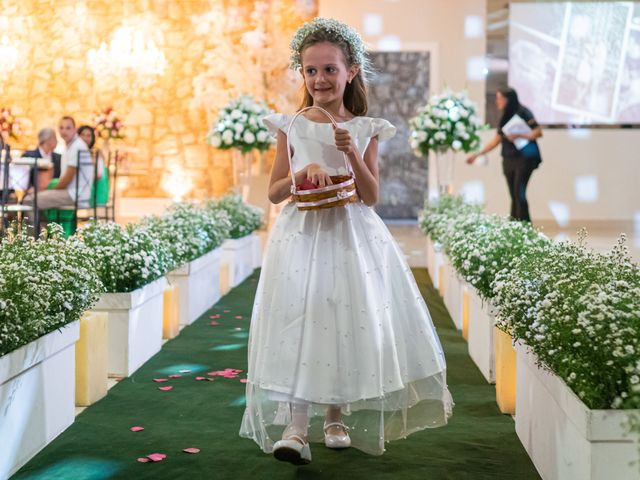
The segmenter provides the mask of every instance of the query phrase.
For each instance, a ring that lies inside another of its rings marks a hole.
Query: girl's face
[[[497,92],[496,95],[496,99],[495,104],[496,102],[496,107],[500,110],[504,110],[507,104],[507,100],[506,97],[499,92]]]
[[[322,42],[307,47],[302,53],[302,73],[306,88],[316,104],[323,105],[342,101],[346,85],[358,72],[358,66],[347,67],[342,50],[330,42]]]
[[[87,144],[87,146],[91,145],[92,139],[92,135],[90,130],[88,129],[84,129],[79,135],[82,140]]]

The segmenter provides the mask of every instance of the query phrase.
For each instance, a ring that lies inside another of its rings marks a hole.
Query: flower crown
[[[334,19],[321,17],[316,17],[311,21],[306,23],[299,28],[293,38],[290,44],[291,51],[290,68],[296,70],[301,67],[301,53],[300,49],[305,39],[311,34],[322,30],[335,35],[347,43],[350,47],[354,63],[359,66],[363,76],[370,71],[370,63],[367,57],[364,43],[361,37],[357,31],[346,24]]]

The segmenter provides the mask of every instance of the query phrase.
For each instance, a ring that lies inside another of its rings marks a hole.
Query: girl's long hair
[[[344,107],[355,116],[362,116],[366,115],[368,110],[367,91],[362,69],[361,68],[351,82],[346,84],[343,99]],[[348,69],[354,64],[353,55],[349,44],[341,38],[328,31],[318,30],[308,35],[304,40],[300,48],[300,53],[312,45],[324,42],[328,42],[340,48],[343,53]],[[306,88],[304,83],[302,87],[303,93],[303,99],[299,108],[300,109],[313,105],[313,98]]]
[[[499,89],[499,93],[504,96],[507,101],[506,105],[504,109],[499,123],[500,127],[503,127],[519,109],[521,107],[516,90],[510,87],[506,87]]]

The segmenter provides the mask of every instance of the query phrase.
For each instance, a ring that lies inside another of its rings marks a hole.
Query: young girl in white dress
[[[266,454],[272,452],[277,459],[301,465],[312,460],[308,441],[323,441],[328,448],[354,447],[373,455],[383,454],[385,442],[405,437],[413,432],[446,424],[454,405],[447,387],[444,354],[425,303],[399,247],[372,207],[377,202],[379,189],[377,157],[378,143],[394,136],[395,128],[384,119],[367,117],[365,74],[368,66],[363,41],[351,27],[331,19],[318,18],[300,28],[292,42],[292,66],[301,70],[306,90],[303,106],[320,106],[339,122],[336,129],[322,112],[312,108],[297,118],[287,139],[290,116],[275,113],[262,120],[277,137],[277,150],[269,191],[269,199],[276,204],[290,197],[292,184],[286,144],[290,141],[296,186],[310,180],[319,188],[331,183],[330,175],[346,175],[343,152],[355,177],[359,201],[338,207],[300,212],[293,202],[284,206],[269,236],[255,299],[250,328],[246,406],[239,435],[254,440]]]

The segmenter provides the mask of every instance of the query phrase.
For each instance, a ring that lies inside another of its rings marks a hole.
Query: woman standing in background
[[[526,194],[526,189],[533,170],[537,168],[542,160],[536,140],[542,136],[542,131],[530,110],[519,103],[517,92],[513,88],[507,87],[496,92],[496,105],[502,114],[496,134],[484,147],[480,152],[470,155],[467,159],[467,163],[472,164],[478,156],[486,154],[501,144],[501,154],[503,158],[503,171],[506,178],[511,199],[511,218],[531,222]],[[518,133],[514,132],[517,128],[509,128],[511,124],[518,123],[513,121],[516,114],[528,127],[526,132]],[[524,145],[518,145],[517,139],[523,139],[529,141]]]

